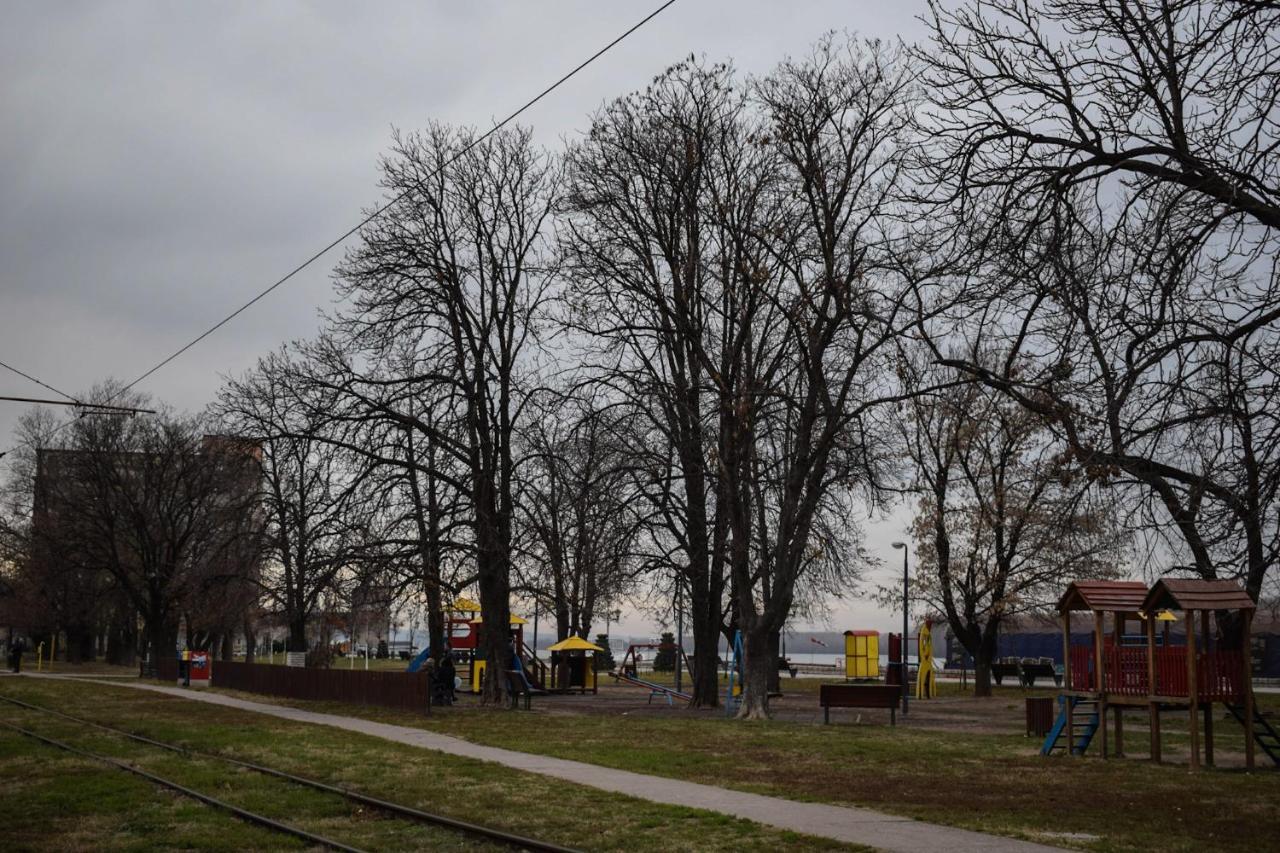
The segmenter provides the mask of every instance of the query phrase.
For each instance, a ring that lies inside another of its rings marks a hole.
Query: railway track
[[[288,781],[294,784],[342,797],[350,801],[397,817],[451,830],[467,837],[481,839],[515,849],[553,853],[575,853],[573,849],[388,801],[345,788],[232,757],[185,748],[53,709],[43,707],[1,695],[0,700],[32,712],[58,717],[193,759],[206,759],[224,763]],[[115,758],[91,752],[10,723],[4,722],[5,727],[48,745],[121,769],[214,807],[227,811],[246,821],[334,850],[355,851],[359,849],[241,808],[152,773]]]

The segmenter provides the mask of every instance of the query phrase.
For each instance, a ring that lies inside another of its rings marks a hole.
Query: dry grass
[[[0,693],[206,751],[217,751],[354,788],[379,797],[583,849],[640,851],[673,849],[787,851],[848,848],[704,811],[660,805],[509,770],[496,765],[403,747],[373,738],[137,691],[85,683],[7,679],[0,682]],[[190,761],[104,733],[86,732],[72,724],[13,710],[40,731],[101,752],[124,757],[204,791],[366,849],[464,849],[470,845],[443,831],[378,817],[351,808],[345,801],[242,771],[228,773],[222,762]],[[33,843],[42,849],[66,849],[71,829],[51,813],[45,818],[27,821],[22,837],[0,830],[0,849],[17,849]],[[147,784],[128,786],[128,795],[96,806],[92,796],[83,801],[82,814],[113,826],[125,820],[143,798],[156,796]],[[31,743],[24,758],[53,769],[60,756],[48,747]],[[67,796],[63,788],[74,783],[70,776],[55,769],[46,774],[51,788],[45,801]],[[148,846],[167,846],[163,820],[138,829]],[[239,841],[231,848],[287,847],[287,840],[276,837],[270,843]],[[106,784],[119,783],[124,774],[103,768],[95,773]],[[228,817],[201,815],[211,825],[241,826]],[[0,772],[7,778],[23,768],[0,760]],[[3,807],[19,811],[23,806],[1,794]],[[202,841],[178,845],[200,849]]]

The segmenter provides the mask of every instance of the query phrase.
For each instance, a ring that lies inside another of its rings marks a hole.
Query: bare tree
[[[254,468],[252,446],[205,435],[203,419],[163,414],[152,417],[98,417],[77,419],[71,426],[65,448],[42,453],[36,498],[37,518],[59,537],[58,558],[108,573],[144,621],[144,635],[153,661],[175,649],[180,614],[203,568],[238,553],[237,546],[255,533],[254,490],[245,485]],[[119,399],[116,385],[103,385],[87,399]],[[251,572],[256,563],[237,567]]]
[[[558,639],[573,635],[588,637],[598,612],[626,592],[631,580],[638,521],[632,502],[630,462],[611,422],[609,410],[595,407],[592,400],[546,393],[523,429],[519,500],[521,527],[525,529],[523,555],[529,565],[528,584],[539,599],[547,601],[556,621]]]
[[[707,456],[714,444],[715,420],[706,364],[699,354],[711,332],[706,314],[713,213],[709,188],[719,179],[707,155],[744,107],[741,95],[733,92],[731,68],[688,60],[668,69],[648,88],[615,101],[593,115],[591,131],[566,154],[568,182],[563,250],[572,273],[568,323],[583,336],[584,360],[601,385],[640,420],[631,426],[632,450],[644,457],[639,491],[653,506],[655,560],[682,574],[689,596],[694,643],[692,705],[713,706],[719,702],[716,661],[725,590],[726,528],[716,481],[707,472]]]
[[[913,384],[937,389],[909,399],[909,416],[901,426],[914,466],[919,502],[913,528],[918,559],[913,594],[931,610],[944,615],[954,635],[975,660],[975,696],[991,695],[991,666],[1001,625],[1013,616],[1050,607],[1069,581],[1116,577],[1124,558],[1124,541],[1112,492],[1080,475],[1058,451],[1059,445],[1041,417],[957,370],[919,364],[907,368]]]
[[[383,187],[398,201],[361,230],[361,242],[338,268],[340,292],[349,303],[341,316],[347,339],[374,361],[411,356],[416,373],[402,378],[435,385],[450,417],[448,425],[373,391],[385,381],[351,372],[341,381],[349,392],[376,404],[381,413],[429,440],[432,452],[452,457],[464,473],[460,485],[469,498],[474,553],[483,618],[487,626],[508,625],[516,465],[511,442],[523,414],[524,376],[533,369],[531,346],[537,338],[539,312],[555,276],[539,260],[558,186],[558,171],[549,157],[533,147],[527,130],[503,130],[481,139],[472,131],[433,125],[421,134],[397,135],[393,153],[382,161]],[[501,702],[507,688],[500,674],[508,668],[508,640],[503,630],[486,630],[482,655],[491,674],[484,691],[485,702]]]
[[[307,632],[325,599],[335,592],[342,575],[360,559],[376,506],[368,488],[371,467],[365,459],[329,441],[332,395],[321,391],[315,397],[315,388],[297,380],[301,369],[287,349],[262,357],[255,368],[241,377],[228,379],[213,410],[228,432],[251,439],[258,448],[260,505],[265,521],[265,563],[260,582],[273,608],[283,614],[288,631],[287,650],[302,652],[311,651]]]
[[[1237,576],[1256,599],[1280,546],[1275,500],[1280,482],[1274,402],[1279,389],[1273,369],[1280,298],[1276,261],[1280,238],[1280,175],[1274,107],[1280,88],[1279,12],[1274,5],[1201,0],[1087,3],[1065,0],[995,1],[946,11],[933,7],[933,44],[919,52],[935,107],[933,184],[958,230],[949,236],[970,244],[972,261],[965,271],[982,311],[959,320],[972,351],[950,360],[1047,420],[1081,472],[1127,490],[1136,524],[1157,541],[1155,564],[1211,577]],[[994,365],[975,358],[977,351],[1002,353]]]

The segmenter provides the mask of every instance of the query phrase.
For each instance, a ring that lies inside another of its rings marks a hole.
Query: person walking
[[[10,667],[13,673],[21,673],[22,656],[25,651],[25,643],[21,637],[17,637],[13,641],[10,652]]]

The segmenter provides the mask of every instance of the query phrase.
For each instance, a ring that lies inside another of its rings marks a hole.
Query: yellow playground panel
[[[932,622],[927,620],[918,632],[918,663],[916,689],[916,699],[937,698],[937,688],[933,660]]]
[[[879,632],[874,630],[844,631],[845,647],[845,679],[879,679]]]

